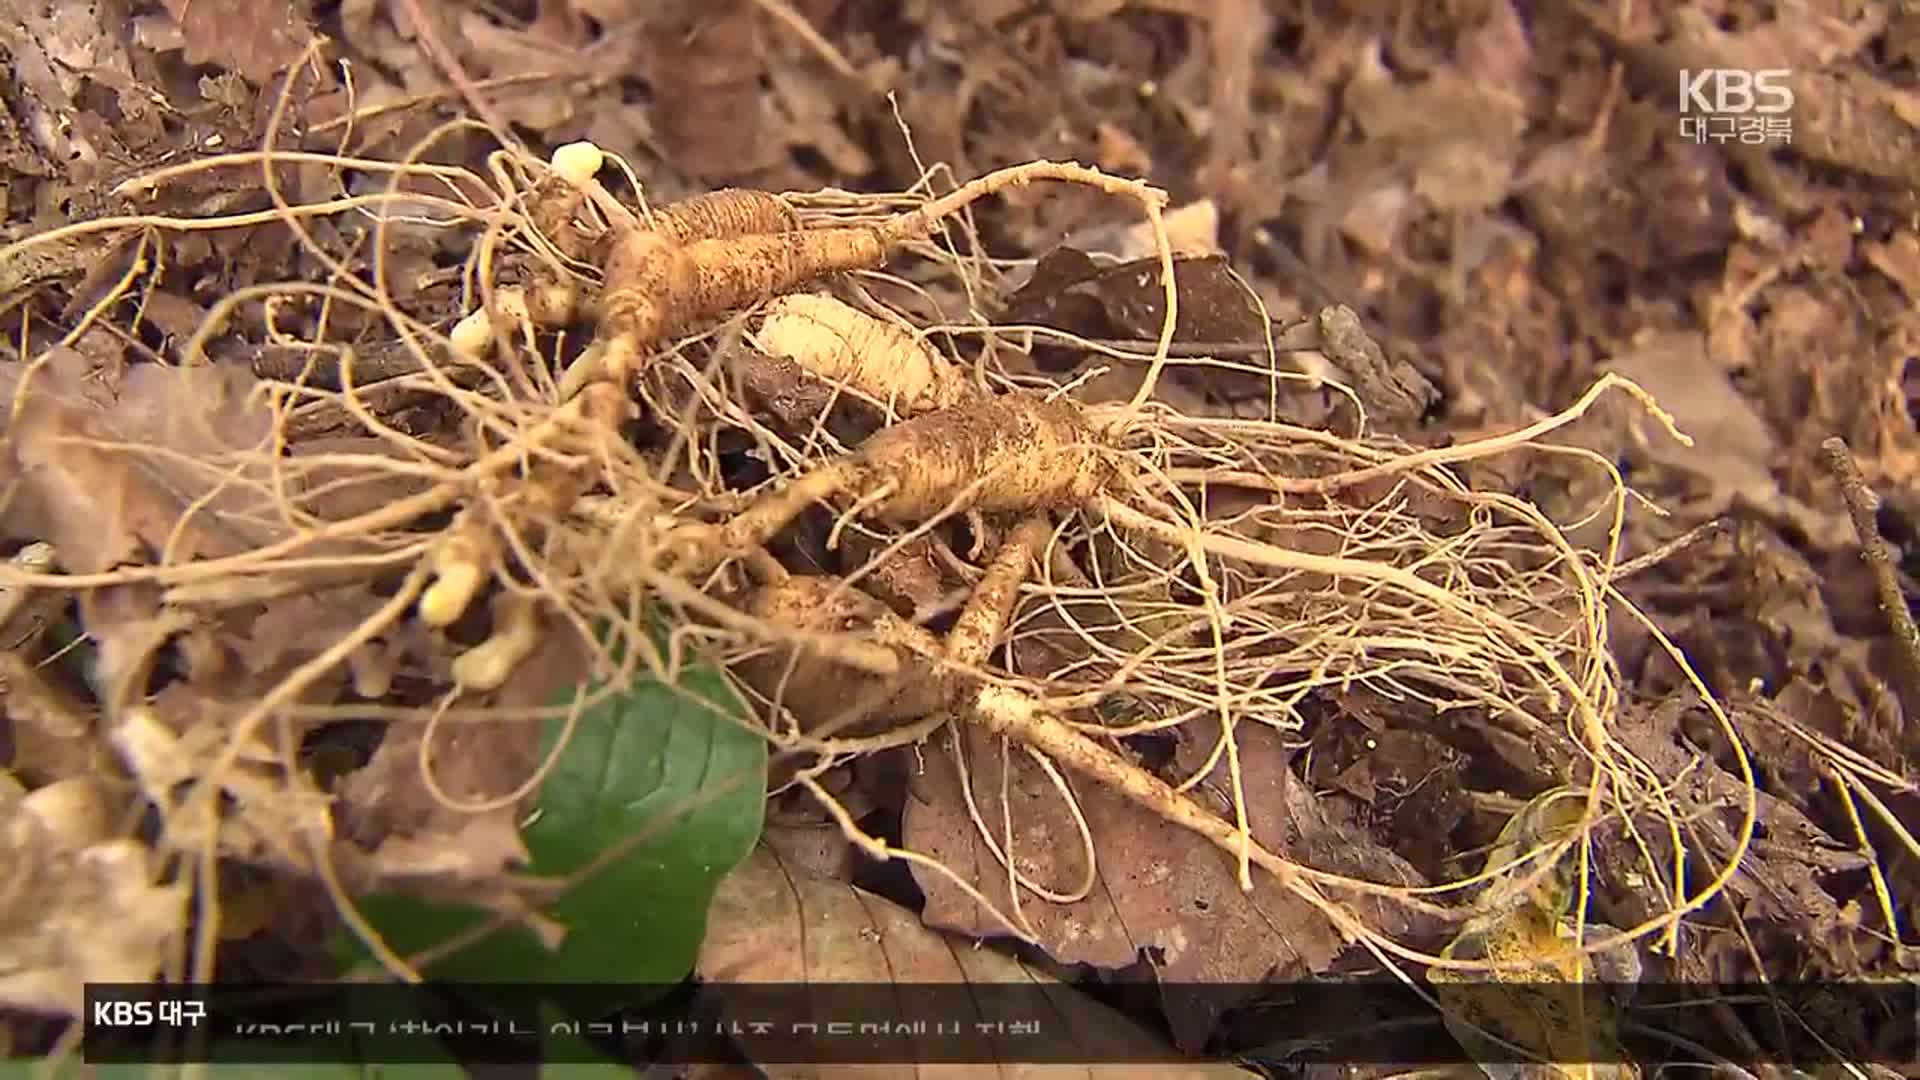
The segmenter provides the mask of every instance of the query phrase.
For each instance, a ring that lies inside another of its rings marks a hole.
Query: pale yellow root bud
[[[462,531],[449,536],[433,553],[431,568],[437,579],[422,595],[417,609],[420,619],[429,626],[446,627],[459,619],[486,581],[488,553],[479,538],[470,532]]]
[[[493,634],[486,640],[454,660],[452,667],[453,678],[458,685],[469,691],[490,691],[496,689],[535,651],[540,641],[540,627],[535,596],[508,594],[500,597],[496,603],[496,624]]]
[[[93,778],[81,776],[60,780],[26,794],[20,807],[38,819],[52,841],[67,850],[79,850],[107,840],[111,833],[110,813],[105,793]]]
[[[462,356],[476,360],[485,358],[492,344],[492,328],[491,319],[485,308],[473,312],[459,320],[449,333],[452,348]]]
[[[580,141],[563,145],[554,151],[550,160],[551,166],[556,173],[569,182],[578,185],[590,180],[605,166],[605,153],[592,142]]]

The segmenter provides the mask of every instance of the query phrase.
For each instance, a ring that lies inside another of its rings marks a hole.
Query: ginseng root
[[[814,470],[763,497],[721,527],[720,544],[713,544],[710,526],[695,525],[672,545],[685,571],[700,571],[737,552],[763,545],[813,503],[852,493],[858,508],[885,524],[915,523],[958,512],[1035,514],[1078,506],[1107,491],[1114,475],[1104,444],[1079,405],[1066,398],[1051,399],[1036,393],[1014,392],[905,420],[874,435],[853,453]]]
[[[723,188],[656,209],[649,224],[626,214],[608,254],[602,304],[604,326],[632,325],[642,345],[726,308],[700,313],[701,296],[714,291],[699,282],[713,272],[700,266],[717,260],[710,246],[688,254],[684,249],[764,235],[795,234],[800,224],[790,206],[770,193]],[[594,178],[605,156],[589,142],[557,148],[551,159],[552,172],[529,194],[530,219],[564,257],[586,258],[591,240],[573,219],[587,200],[606,206],[610,199]],[[483,359],[492,342],[494,327],[502,320],[508,328],[555,329],[572,323],[581,309],[580,291],[573,282],[541,281],[522,287],[511,286],[496,290],[491,310],[483,308],[464,317],[449,334],[457,350],[470,357]],[[653,298],[636,304],[635,287]]]
[[[693,196],[655,210],[652,229],[672,242],[683,245],[705,240],[721,240],[798,231],[801,225],[793,209],[777,196],[761,191],[728,188]]]
[[[609,378],[624,387],[642,351],[665,337],[734,310],[802,286],[835,272],[876,268],[885,262],[886,249],[877,230],[854,227],[805,230],[678,243],[660,230],[632,230],[617,238],[607,260],[598,340],[606,346],[600,361]]]
[[[868,736],[945,709],[949,688],[928,661],[938,653],[929,635],[899,617],[880,602],[837,579],[811,576],[792,576],[754,591],[747,612],[773,625],[808,631],[839,634],[867,630],[902,654],[899,672],[885,677],[849,668],[802,646],[772,649],[734,663],[733,671],[768,700],[787,708],[805,733],[819,737],[837,734]]]
[[[952,407],[971,397],[972,386],[947,360],[912,333],[859,310],[833,297],[814,294],[793,294],[777,298],[768,304],[749,340],[764,353],[793,360],[804,372],[837,388],[845,388],[894,413],[905,417]]]
[[[842,615],[859,611],[856,619],[831,618],[842,631],[863,630],[902,656],[901,669],[926,672],[921,681],[938,688],[925,693],[946,703],[942,710],[907,734],[923,738],[950,715],[1031,747],[1161,817],[1198,834],[1242,864],[1258,865],[1327,915],[1342,929],[1352,929],[1357,922],[1319,893],[1294,864],[1254,841],[1248,834],[1101,743],[1079,731],[1021,689],[977,682],[960,669],[980,664],[1007,626],[1018,589],[1049,530],[1043,519],[1032,518],[1015,527],[944,645],[923,629],[892,616],[882,605],[846,601],[835,609]],[[756,602],[755,610],[777,624],[819,628],[821,600],[854,592],[835,578],[795,578],[771,587],[779,598]],[[816,658],[805,674],[815,682],[809,693],[820,694],[847,678],[847,669]],[[894,697],[890,716],[905,720],[907,700]],[[788,698],[794,695],[798,673],[788,680]],[[1252,887],[1243,870],[1242,887]]]
[[[1159,215],[1166,194],[1139,182],[1122,181],[1076,164],[1032,162],[982,176],[931,202],[876,225],[800,228],[787,203],[767,193],[733,190],[703,196],[659,213],[654,223],[626,228],[617,235],[603,268],[602,305],[597,342],[605,346],[597,361],[608,377],[624,388],[641,353],[664,337],[740,308],[763,302],[833,273],[881,267],[894,247],[928,236],[941,220],[981,198],[1043,179],[1079,183],[1136,200],[1146,209],[1160,236]],[[1174,296],[1169,248],[1163,252],[1163,274],[1170,306],[1163,337],[1171,340]]]
[[[595,178],[605,162],[605,154],[592,143],[580,142],[557,147],[550,159],[550,172],[538,180],[525,197],[528,221],[556,254],[565,259],[586,260],[599,229],[581,223],[581,209],[589,200],[604,206],[612,200]],[[495,327],[526,333],[539,329],[556,329],[570,324],[580,312],[580,289],[575,281],[558,276],[554,267],[543,262],[533,268],[534,279],[525,286],[509,286],[493,290],[491,303],[466,315],[448,332],[455,352],[477,362],[485,360],[493,344]]]
[[[497,598],[494,605],[495,628],[489,638],[456,658],[451,666],[455,683],[466,690],[480,693],[497,689],[539,647],[542,630],[537,596],[506,592]]]

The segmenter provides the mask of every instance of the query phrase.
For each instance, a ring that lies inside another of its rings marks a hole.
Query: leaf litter
[[[623,267],[539,224],[541,162],[448,144],[474,171],[457,182],[403,165],[406,216],[326,207],[342,193],[381,200],[388,176],[312,161],[255,225],[207,220],[263,206],[257,157],[113,189],[185,216],[134,226],[102,192],[154,143],[155,57],[194,38],[32,12],[7,47],[23,58],[18,200],[1,262],[35,345],[12,364],[51,358],[9,425],[10,537],[51,543],[60,567],[9,579],[73,612],[98,663],[72,665],[66,614],[37,615],[16,653],[49,678],[8,680],[11,765],[38,793],[87,762],[165,812],[163,849],[253,863],[344,894],[399,887],[442,901],[448,879],[537,941],[568,947],[515,868],[525,806],[462,814],[421,786],[419,720],[436,715],[441,794],[513,791],[565,721],[553,690],[615,663],[603,620],[661,677],[684,646],[740,674],[786,795],[822,799],[856,849],[909,861],[936,927],[1034,939],[1056,960],[1232,985],[1402,959],[1438,977],[1486,903],[1455,899],[1524,799],[1575,784],[1603,924],[1666,940],[1669,977],[1899,971],[1913,857],[1897,666],[1815,445],[1837,430],[1889,498],[1912,478],[1911,300],[1886,200],[1847,206],[1794,156],[1898,180],[1875,145],[1836,120],[1777,158],[1701,154],[1666,137],[1672,62],[1639,45],[1670,29],[1701,61],[1850,58],[1888,26],[1880,7],[1724,34],[1638,10],[1629,24],[1495,6],[1383,25],[1356,9],[1269,16],[1298,48],[1246,68],[1245,13],[1114,4],[1101,11],[902,15],[968,57],[958,95],[939,51],[898,54],[861,4],[741,5],[655,17],[616,5],[549,4],[528,24],[462,8],[435,25],[470,85],[422,59],[419,27],[375,4],[343,10],[344,48],[380,57],[349,89],[291,79],[293,109],[325,105],[297,137],[242,88],[202,81],[202,100],[321,154],[400,157],[437,122],[430,109],[477,94],[554,146],[585,136],[618,154],[656,201],[721,181],[806,189],[858,180],[901,195],[788,195],[797,221],[674,243]],[[943,628],[1031,532],[996,512],[890,514],[879,458],[833,458],[870,435],[876,414],[840,404],[858,370],[759,367],[733,336],[703,334],[814,273],[716,295],[646,278],[675,259],[699,276],[748,251],[791,252],[818,231],[878,229],[902,278],[829,278],[837,299],[888,315],[989,393],[1066,383],[1114,411],[1158,395],[1151,436],[1113,449],[1187,502],[1157,517],[1119,499],[1048,509],[1061,533],[1016,574],[1005,642],[948,657],[973,637],[892,634],[864,614],[829,627],[742,621],[771,577],[831,573]],[[1094,193],[1040,186],[947,220],[962,254],[895,229],[940,190],[900,148],[879,88],[897,89],[916,144],[963,175],[1058,152],[1057,117],[1103,117],[1070,137],[1230,213],[1195,259],[1137,227],[1119,262],[1067,286],[979,263],[977,244],[1040,256],[1058,236],[1123,226]],[[766,656],[824,673],[933,665],[934,716],[848,723],[766,676]],[[701,87],[701,104],[807,118],[787,130],[825,164],[670,107],[620,108],[632,42],[652,42],[640,81]],[[1816,118],[1898,119],[1901,93],[1867,66],[1802,86]],[[1605,369],[1644,383],[1699,444],[1683,452],[1637,407],[1563,410]],[[597,289],[655,307],[693,298],[701,318],[656,331],[594,312]],[[475,584],[451,619],[405,618],[426,564]],[[207,924],[162,919],[191,955],[126,946],[146,970],[208,971]],[[1604,459],[1669,511],[1608,527]],[[632,190],[573,201],[576,226],[631,237]],[[1074,56],[1060,96],[1021,101],[1020,57]],[[1159,1005],[1182,1047],[1204,1046],[1217,1017],[1170,994]],[[84,101],[95,83],[121,100],[120,122],[32,123]],[[727,370],[781,372],[772,416],[729,393]],[[662,650],[627,603],[637,593],[670,610],[689,640]],[[484,308],[493,344],[473,353],[431,331]],[[834,512],[806,509],[854,469],[883,479]],[[640,407],[630,412],[594,386],[610,345]],[[694,81],[674,64],[726,39],[744,48]],[[576,72],[537,70],[553,40],[584,45]],[[686,558],[718,528],[742,562]],[[1438,776],[1471,786],[1457,802],[1415,803]],[[1170,797],[1141,776],[1190,793],[1171,823],[1144,810]],[[232,802],[217,830],[183,779]],[[478,562],[434,554],[439,531],[478,545]],[[1472,57],[1502,57],[1492,85],[1462,77]],[[1690,683],[1654,626],[1681,642],[1703,681]],[[1741,520],[1706,543],[1687,530],[1727,513]],[[622,932],[587,916],[572,930],[613,943]],[[1581,592],[1599,589],[1615,612],[1602,627]],[[570,294],[557,320],[518,304]],[[1411,804],[1443,811],[1424,845]],[[391,254],[377,285],[357,243]],[[1036,707],[1081,732],[1012,720]],[[1575,451],[1509,453],[1551,434]],[[1351,302],[1317,313],[1285,289]],[[477,279],[436,263],[475,251]],[[1248,323],[1193,330],[1210,308]],[[1705,872],[1672,890],[1683,851]],[[1478,614],[1479,639],[1434,589]],[[1268,324],[1268,297],[1307,320]],[[1309,449],[1260,443],[1262,423]],[[1093,868],[1095,891],[1059,902]],[[89,260],[98,240],[128,262]]]

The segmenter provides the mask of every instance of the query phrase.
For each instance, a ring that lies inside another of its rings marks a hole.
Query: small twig
[[[419,45],[431,63],[452,82],[460,97],[507,148],[519,148],[519,140],[508,123],[480,91],[457,57],[442,40],[420,0],[400,0],[402,9],[413,26]]]
[[[1716,518],[1700,525],[1644,554],[1622,563],[1615,567],[1609,577],[1610,581],[1619,581],[1666,561],[1682,550],[1718,537],[1731,529],[1731,522],[1725,518]]]
[[[330,390],[342,390],[341,367],[341,346],[264,345],[255,347],[246,359],[256,377],[290,383],[302,383]],[[422,372],[426,368],[418,354],[406,348],[405,342],[380,342],[354,355],[353,380],[356,386],[363,387]],[[467,360],[448,351],[434,358],[449,366],[472,366]]]
[[[1313,350],[1320,346],[1318,328],[1307,324],[1303,330],[1294,326],[1276,327],[1274,340],[1271,345],[1265,342],[1174,342],[1169,345],[1167,356],[1178,359],[1247,358],[1264,357],[1270,352],[1283,354]],[[1154,340],[1125,338],[1115,339],[1074,337],[1071,344],[1088,345],[1117,352],[1130,352],[1151,355],[1157,344]]]
[[[863,81],[859,72],[846,57],[799,12],[783,0],[755,0],[756,6],[796,36],[830,68],[837,74],[852,82],[859,83]]]
[[[1915,624],[1898,577],[1893,553],[1879,531],[1876,515],[1880,501],[1863,476],[1844,439],[1834,435],[1821,443],[1829,466],[1837,479],[1865,560],[1874,578],[1879,604],[1890,625],[1899,652],[1904,680],[1903,703],[1910,712],[1920,706],[1920,628]],[[1908,740],[1920,742],[1920,728],[1908,724]]]

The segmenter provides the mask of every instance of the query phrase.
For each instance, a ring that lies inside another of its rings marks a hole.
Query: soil
[[[1170,193],[1183,262],[1181,343],[1244,346],[1266,329],[1226,270],[1251,283],[1275,328],[1344,303],[1377,350],[1325,348],[1385,429],[1427,447],[1524,426],[1565,407],[1606,371],[1632,377],[1694,438],[1689,449],[1665,439],[1631,407],[1603,403],[1560,437],[1609,461],[1659,514],[1633,510],[1619,557],[1663,556],[1618,584],[1684,652],[1732,715],[1759,782],[1760,836],[1725,894],[1693,916],[1673,976],[1823,980],[1914,975],[1920,902],[1920,658],[1901,647],[1823,443],[1839,436],[1857,465],[1901,604],[1910,603],[1920,555],[1920,12],[1888,0],[1387,3],[1380,0],[702,0],[4,0],[0,94],[0,244],[112,213],[241,213],[267,207],[257,165],[205,172],[152,200],[115,186],[148,171],[278,139],[285,146],[396,158],[451,116],[492,123],[537,155],[584,138],[623,158],[654,202],[711,189],[906,191],[936,162],[961,179],[1029,159],[1071,160],[1146,179]],[[1514,808],[1569,770],[1490,722],[1360,693],[1317,695],[1299,745],[1260,748],[1297,830],[1377,873],[1433,880],[1474,868]],[[95,381],[174,360],[221,298],[257,282],[319,276],[285,224],[182,235],[158,264],[133,227],[0,259],[10,380],[41,343],[63,336]],[[1000,257],[1042,259],[1003,321],[1046,323],[1101,340],[1152,340],[1160,321],[1158,289],[1078,253],[1147,258],[1132,208],[1089,192],[1020,191],[975,211],[979,246]],[[1619,616],[1610,629],[1626,695],[1618,737],[1668,777],[1704,852],[1728,851],[1735,756],[1643,624]],[[1057,964],[1127,970],[1155,925],[1222,943],[1159,965],[1182,981],[1253,982],[1280,956],[1296,976],[1336,971],[1337,936],[1263,931],[1251,905],[1197,886],[1176,905],[1153,887],[1114,901],[1119,947],[1050,950]],[[55,538],[98,571],[167,541],[151,507],[9,506],[8,536]],[[283,671],[385,599],[349,584],[251,627],[246,668]],[[460,315],[459,255],[396,218],[384,269],[399,305],[441,327]],[[1734,139],[1692,141],[1676,83],[1706,71],[1786,71],[1790,110],[1714,117]],[[794,858],[923,909],[930,924],[965,930],[971,905],[892,878],[775,825]],[[910,809],[896,761],[833,782],[899,838],[936,844],[961,824]],[[1586,471],[1539,453],[1462,471],[1553,510],[1588,500]],[[303,941],[323,904],[222,949],[232,969],[270,978],[324,969]],[[240,325],[211,346],[216,369],[269,374],[277,362],[272,334],[292,326]],[[1232,414],[1260,392],[1223,375],[1180,375],[1166,393],[1185,406]],[[1118,996],[1185,1046],[1206,1045],[1217,1009]],[[378,177],[283,165],[288,194],[350,196]],[[138,330],[87,314],[128,274],[150,275]],[[1616,884],[1594,899],[1608,924],[1630,926],[1659,905]],[[512,856],[511,819],[468,833],[471,858],[493,865]],[[1211,740],[1131,740],[1142,761],[1182,762]],[[205,436],[238,445],[260,420],[237,401]],[[440,156],[476,161],[494,144],[479,128],[451,133]],[[1832,768],[1828,743],[1850,748],[1883,771],[1851,783]],[[447,418],[400,402],[388,422],[419,434]],[[184,384],[150,399],[147,429],[164,438],[166,395],[214,392]],[[364,771],[339,790],[369,803],[383,784]],[[1596,843],[1597,874],[1633,853]],[[330,219],[315,229],[372,230],[372,217]],[[58,747],[40,746],[32,765],[61,773]],[[82,462],[67,462],[76,491],[98,482]],[[0,750],[19,769],[26,747],[10,732]],[[208,557],[230,540],[178,537]],[[373,347],[358,359],[363,378],[388,356]],[[1036,370],[1074,364],[1036,349]],[[21,1023],[17,1046],[46,1034]]]

